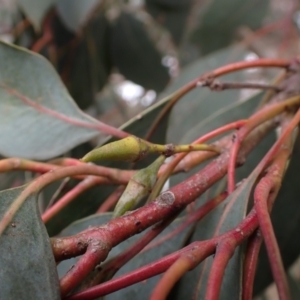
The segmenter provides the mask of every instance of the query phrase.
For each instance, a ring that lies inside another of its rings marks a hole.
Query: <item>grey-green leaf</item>
[[[32,195],[24,204],[17,213],[10,225],[4,232],[0,239],[0,299],[11,300],[19,300],[36,299],[51,300],[60,299],[60,289],[56,267],[48,235],[44,226],[41,220],[37,205],[37,198]],[[18,195],[21,193],[24,187],[7,190],[0,192],[0,219],[7,209]]]
[[[242,26],[246,26],[252,29],[256,29],[260,27],[267,13],[270,1],[268,0],[262,0],[258,1],[248,0],[241,1],[237,0],[215,0],[210,1],[202,13],[202,18],[199,18],[200,22],[199,26],[192,32],[191,37],[192,41],[196,43],[204,54],[210,53],[228,45],[233,39],[238,30]],[[203,10],[202,6],[199,7]]]
[[[151,38],[150,33],[152,28],[147,28],[145,20],[151,17],[147,15],[141,18],[138,13],[133,13],[125,11],[121,11],[118,17],[114,21],[111,26],[111,54],[113,62],[121,73],[128,79],[142,86],[147,89],[152,89],[161,92],[168,82],[170,78],[168,68],[162,65],[162,59],[164,54],[160,52],[157,46]]]
[[[75,32],[84,24],[92,10],[96,5],[99,1],[100,0],[84,0],[86,1],[78,0],[58,0],[56,6],[57,10],[59,14],[66,26],[70,29]]]
[[[98,135],[99,131],[93,128],[99,122],[81,112],[70,96],[51,64],[43,57],[21,48],[0,42],[0,59],[1,63],[0,78],[0,154],[7,156],[17,156],[26,158],[46,160],[62,154],[76,146]]]
[[[35,27],[36,29],[40,29],[42,21],[45,16],[46,13],[49,9],[56,1],[54,0],[38,0],[40,1],[32,0],[17,0],[18,3],[24,11],[26,15],[31,21]]]

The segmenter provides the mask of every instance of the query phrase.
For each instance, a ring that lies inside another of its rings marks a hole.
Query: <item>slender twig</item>
[[[165,165],[163,165],[158,174],[158,180],[153,188],[152,192],[151,193],[148,198],[147,202],[149,202],[153,201],[156,197],[158,193],[162,188],[165,183],[176,167],[188,154],[189,153],[181,153],[177,155],[176,155],[173,160],[169,163]],[[240,120],[228,124],[214,130],[204,135],[192,143],[192,144],[203,143],[228,131],[241,128],[248,121],[246,120]],[[216,155],[210,153],[209,155],[208,153],[207,159],[212,157]],[[196,162],[199,163],[199,161]]]
[[[248,238],[258,226],[258,222],[255,211],[251,210],[247,217],[239,225],[239,229],[238,231],[234,228],[228,232],[209,240],[197,242],[195,242],[184,248],[178,251],[164,257],[152,263],[146,265],[138,269],[114,279],[68,297],[65,299],[72,300],[91,300],[108,294],[155,276],[164,272],[175,263],[177,259],[186,254],[195,255],[201,255],[203,259],[215,252],[216,245],[223,239],[230,237],[234,237],[238,245]]]
[[[72,189],[68,192],[60,199],[53,205],[43,213],[42,218],[43,222],[46,223],[50,221],[56,214],[69,204],[77,197],[85,191],[96,185],[101,184],[107,183],[111,182],[106,178],[102,177],[90,176],[88,176],[84,179]]]
[[[8,159],[4,159],[0,160],[0,172],[6,172],[14,170],[21,170],[34,172],[42,174],[53,170],[58,168],[60,167],[54,164],[38,162],[20,158],[6,158]]]
[[[191,224],[198,222],[204,217],[218,205],[225,200],[228,195],[229,194],[225,191],[212,199],[208,201],[197,209],[196,211],[189,215],[185,221],[179,226],[171,232],[153,243],[148,245],[149,246],[145,247],[142,253],[160,245],[169,239],[177,235]]]
[[[244,266],[243,273],[243,283],[242,294],[243,300],[252,300],[253,298],[253,290],[254,282],[256,271],[258,261],[258,257],[260,249],[262,242],[262,238],[260,230],[256,230],[250,238],[248,242],[247,248],[245,256]]]
[[[235,72],[240,70],[252,68],[263,67],[288,68],[291,63],[289,60],[273,59],[259,59],[251,61],[244,61],[232,63],[222,67],[218,68],[213,71],[204,74],[195,79],[184,86],[176,92],[166,98],[165,101],[169,101],[167,105],[162,110],[157,117],[150,128],[144,139],[149,140],[154,133],[158,126],[158,125],[164,117],[179,100],[186,94],[198,86],[198,83],[209,78],[213,79],[229,73]]]
[[[254,192],[254,204],[257,214],[262,235],[265,242],[267,251],[269,258],[272,271],[276,284],[280,298],[281,299],[290,299],[289,288],[282,261],[279,248],[276,239],[269,213],[275,198],[279,190],[281,183],[292,148],[292,131],[300,120],[300,109],[291,122],[287,122],[285,132],[290,132],[290,136],[286,139],[277,155],[274,159],[271,166],[269,167],[268,172],[261,180],[258,184]]]
[[[169,218],[156,225],[150,230],[147,233],[131,246],[127,249],[101,266],[101,271],[93,279],[89,281],[89,287],[97,284],[101,281],[106,281],[112,278],[119,269],[140,252],[143,248],[163,231],[167,227],[172,223],[174,219],[178,216],[179,212]]]
[[[61,183],[52,196],[48,203],[46,209],[45,207],[44,213],[52,206],[53,206],[57,199],[57,198],[67,186],[70,181],[70,177],[66,177],[68,178],[63,179],[62,183]]]
[[[199,264],[199,262],[205,258],[207,254],[205,251],[201,251],[202,256],[198,252],[195,256],[190,252],[179,257],[177,261],[167,270],[155,288],[151,295],[150,300],[166,300],[169,293],[179,279],[187,272],[192,269]]]
[[[228,192],[231,193],[235,190],[235,176],[236,160],[240,148],[242,143],[247,136],[255,127],[269,119],[273,118],[284,111],[288,108],[300,104],[300,96],[295,96],[288,99],[283,102],[270,105],[259,111],[250,118],[246,125],[241,128],[234,136],[233,141],[233,145],[231,150],[229,163],[228,166]]]
[[[2,235],[5,229],[11,221],[16,213],[22,205],[31,195],[35,195],[42,189],[49,184],[53,182],[61,179],[66,177],[78,175],[86,175],[105,176],[113,182],[121,184],[127,183],[129,179],[133,176],[133,171],[124,171],[116,169],[112,169],[104,167],[94,165],[82,164],[82,165],[60,168],[56,169],[41,176],[28,185],[21,193],[13,202],[4,215],[0,221],[0,236]]]
[[[271,220],[269,215],[268,208],[267,200],[269,195],[273,188],[273,181],[268,178],[263,178],[260,182],[254,193],[255,205],[260,227],[265,243],[267,250],[274,279],[275,280],[279,295],[281,300],[286,300],[290,299],[290,295],[288,283],[285,272],[278,244],[277,243]]]
[[[134,234],[138,233],[152,225],[164,219],[193,201],[214,183],[223,177],[226,172],[229,157],[227,153],[223,153],[216,159],[197,173],[159,196],[156,200],[138,210],[132,212],[119,218],[114,219],[105,225],[105,227],[96,228],[92,228],[87,231],[76,236],[57,239],[52,240],[52,246],[54,255],[57,260],[62,260],[84,253],[88,244],[95,239],[100,243],[98,251],[102,253],[98,263],[106,257],[110,247],[113,247]],[[259,131],[252,135],[248,142],[243,144],[243,151],[240,152],[240,159],[244,160],[246,155],[250,152],[269,130],[273,127],[273,122],[261,127]],[[64,294],[68,293],[76,286],[74,281],[68,278],[73,276],[73,272],[77,274],[81,267],[81,263],[85,260],[80,260],[61,280],[61,286]],[[86,273],[84,272],[81,281]],[[68,285],[71,281],[72,285]]]
[[[96,213],[103,213],[108,211],[116,204],[120,197],[123,193],[126,187],[125,185],[121,185],[105,200],[103,202],[99,208]]]
[[[215,79],[213,80],[204,80],[198,82],[198,86],[208,87],[209,88],[213,91],[222,91],[228,89],[252,89],[271,90],[277,92],[281,91],[281,90],[278,86],[274,85],[246,82],[223,82]]]
[[[237,245],[237,241],[233,238],[224,239],[224,237],[220,243],[219,241],[216,251],[212,266],[209,274],[205,298],[207,300],[218,300],[221,291],[221,287],[226,267],[229,261],[232,256]]]

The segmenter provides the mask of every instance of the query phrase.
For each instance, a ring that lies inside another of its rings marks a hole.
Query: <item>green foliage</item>
[[[204,11],[200,22],[200,26],[192,33],[193,37],[192,38],[199,46],[203,54],[206,54],[226,46],[232,41],[234,34],[237,34],[236,29],[242,26],[248,26],[251,28],[256,29],[260,27],[269,7],[269,0],[258,1],[246,0],[248,1],[228,0],[215,0],[210,2],[210,3]],[[259,9],[257,8],[259,3]]]
[[[85,114],[75,104],[53,68],[46,59],[38,55],[15,46],[13,46],[0,42],[0,57],[2,68],[0,74],[0,94],[1,98],[0,109],[2,113],[0,123],[0,131],[2,138],[0,144],[0,154],[7,156],[19,156],[24,158],[41,159],[49,159],[62,154],[80,144],[98,135],[99,131],[90,127],[96,126],[98,122]]]
[[[1,260],[0,261],[0,274],[1,288],[0,295],[1,299],[50,299],[48,300],[60,299],[60,291],[58,278],[55,263],[51,249],[50,242],[44,225],[40,218],[36,197],[33,196],[28,199],[15,216],[7,229],[0,237]],[[0,219],[17,196],[24,190],[24,186],[16,189],[11,189],[0,192]]]

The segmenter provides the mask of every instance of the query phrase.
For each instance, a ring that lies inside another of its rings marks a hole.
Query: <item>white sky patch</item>
[[[167,55],[162,58],[162,65],[169,68],[169,73],[171,77],[174,77],[178,75],[179,71],[179,63],[177,58],[173,56],[169,55]]]
[[[151,90],[146,91],[143,87],[130,81],[126,80],[116,85],[116,91],[119,96],[130,106],[135,106],[139,104],[143,106],[147,107],[154,103],[156,99],[157,95],[155,91]]]
[[[259,57],[256,53],[252,52],[250,52],[246,54],[244,58],[244,60],[248,61],[252,61],[258,59]],[[252,69],[247,69],[246,72],[250,73],[254,73],[258,71],[258,68],[250,68]]]

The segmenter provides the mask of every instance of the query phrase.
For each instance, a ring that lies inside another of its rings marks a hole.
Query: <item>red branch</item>
[[[53,240],[52,244],[54,256],[58,261],[84,253],[89,242],[94,240],[101,241],[101,247],[102,254],[99,262],[105,259],[110,249],[124,240],[136,233],[138,233],[156,223],[166,218],[190,203],[225,175],[229,157],[227,152],[225,152],[207,166],[197,173],[181,183],[173,187],[168,191],[162,194],[153,202],[139,209],[119,218],[112,220],[103,227],[93,228],[82,233],[76,236]],[[239,156],[242,161],[248,154],[274,125],[271,121],[249,136],[249,140],[243,146]],[[78,269],[82,270],[82,280],[92,269],[89,270],[82,265],[82,261],[79,261],[61,280],[62,295],[67,295],[75,286],[75,281],[68,279],[73,276],[73,272],[77,273]],[[230,141],[230,137],[223,138]]]
[[[237,241],[233,238],[221,239],[223,240],[217,244],[216,252],[210,272],[208,279],[206,294],[205,299],[208,300],[218,300],[221,289],[223,279],[226,267],[230,259],[233,255],[235,249],[237,245]]]
[[[180,250],[160,259],[155,262],[151,263],[131,272],[114,279],[66,298],[68,300],[91,300],[103,296],[131,285],[142,281],[162,273],[172,266],[182,255],[190,255],[190,257],[200,258],[196,261],[199,263],[208,256],[214,253],[218,243],[229,238],[234,238],[238,246],[240,244],[251,235],[258,225],[258,221],[254,210],[252,210],[244,220],[238,225],[239,231],[235,228],[224,234],[206,241],[195,242]]]
[[[200,85],[201,87],[203,82],[209,80],[234,72],[241,70],[246,69],[261,67],[265,67],[286,68],[290,67],[292,61],[281,59],[267,59],[264,58],[251,61],[243,61],[232,63],[222,67],[216,69],[210,72],[205,73],[192,81],[188,83],[168,98],[171,100],[168,103],[160,113],[153,123],[146,136],[145,139],[149,140],[154,133],[158,126],[161,121],[169,110],[186,94],[195,88],[196,88]]]
[[[258,261],[258,256],[259,252],[262,242],[262,238],[260,230],[257,230],[250,238],[248,242],[247,249],[245,256],[244,266],[243,277],[243,289],[242,287],[243,292],[242,299],[245,300],[252,300],[253,298],[253,289],[256,270],[257,265]]]
[[[94,186],[100,184],[105,184],[103,183],[109,184],[110,180],[104,177],[88,176],[84,179],[72,189],[68,192],[60,199],[53,205],[43,213],[42,218],[43,222],[46,223],[52,218],[60,211],[69,204],[77,197],[85,191]]]

